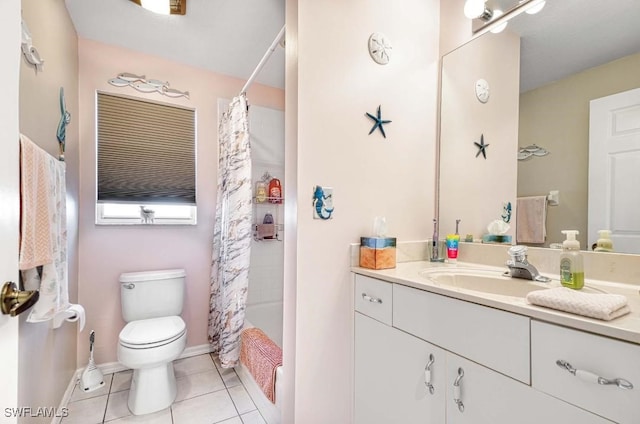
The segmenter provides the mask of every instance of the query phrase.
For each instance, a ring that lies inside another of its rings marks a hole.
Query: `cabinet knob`
[[[620,378],[608,379],[597,375],[588,371],[578,369],[574,368],[571,364],[563,360],[557,360],[556,364],[570,373],[584,381],[601,385],[614,385],[622,389],[630,390],[634,388],[633,384],[627,380]]]
[[[454,389],[454,393],[453,400],[456,405],[461,413],[464,412],[464,405],[461,398],[461,381],[464,376],[464,371],[460,366],[458,369],[458,374],[453,384]]]
[[[374,303],[383,304],[382,299],[370,296],[365,293],[362,293],[362,298],[366,301],[368,301]]]

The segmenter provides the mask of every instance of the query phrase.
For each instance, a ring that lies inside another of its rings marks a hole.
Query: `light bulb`
[[[161,14],[170,15],[170,0],[141,0],[141,6],[146,9],[153,12]]]
[[[490,31],[495,34],[502,32],[507,26],[508,22],[505,21],[505,22],[491,29]],[[502,10],[496,8],[493,12],[493,19],[491,20],[495,20],[497,19],[504,14]]]
[[[482,16],[485,10],[485,0],[466,0],[464,7],[464,12],[465,16],[469,19],[473,19]]]
[[[526,11],[527,14],[535,14],[541,11],[544,7],[547,1],[543,0],[534,1],[532,3],[533,5],[529,8]]]

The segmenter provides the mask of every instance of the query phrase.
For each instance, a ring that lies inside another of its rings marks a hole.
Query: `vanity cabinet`
[[[561,400],[531,386],[531,369],[530,318],[361,275],[355,275],[355,378],[354,415],[356,424],[426,423],[443,424],[507,424],[574,423],[587,424],[606,423],[610,421]]]

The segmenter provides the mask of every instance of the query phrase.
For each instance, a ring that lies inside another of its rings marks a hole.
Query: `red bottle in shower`
[[[274,178],[270,180],[268,194],[269,192],[269,202],[277,204],[282,203],[282,189],[281,184],[279,179]]]

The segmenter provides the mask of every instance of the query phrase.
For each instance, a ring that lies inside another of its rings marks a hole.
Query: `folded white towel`
[[[630,312],[626,297],[622,295],[612,294],[598,294],[586,293],[563,287],[534,291],[529,293],[526,297],[528,303],[576,314],[608,321],[626,314]]]

